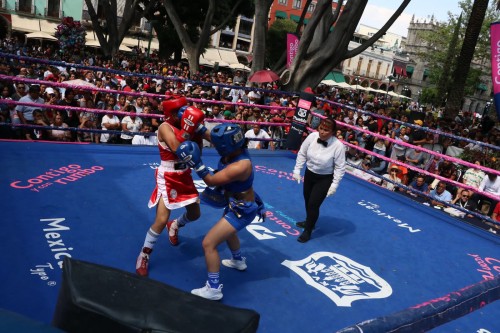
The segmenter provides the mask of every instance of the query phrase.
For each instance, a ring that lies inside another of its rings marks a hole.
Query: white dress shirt
[[[313,132],[304,140],[297,155],[296,164],[293,173],[300,174],[300,171],[305,164],[308,169],[314,173],[324,175],[329,174],[333,174],[334,176],[332,184],[336,190],[345,173],[345,167],[346,163],[345,156],[345,147],[343,143],[333,136],[327,140],[328,144],[326,148],[316,140],[320,137],[318,132]]]

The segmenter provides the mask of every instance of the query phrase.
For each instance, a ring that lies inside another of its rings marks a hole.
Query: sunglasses
[[[468,195],[462,195],[462,197],[467,198],[471,197]]]

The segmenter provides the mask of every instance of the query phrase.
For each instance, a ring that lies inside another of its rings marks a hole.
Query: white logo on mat
[[[374,273],[371,269],[337,253],[325,252],[317,252],[304,259],[296,261],[285,260],[281,264],[289,268],[303,278],[306,283],[317,289],[328,297],[339,306],[346,307],[350,307],[352,302],[363,299],[376,299],[389,297],[392,293],[392,287],[384,280]]]

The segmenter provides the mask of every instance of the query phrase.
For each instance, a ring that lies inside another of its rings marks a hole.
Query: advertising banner
[[[299,99],[287,139],[287,143],[286,148],[292,150],[297,150],[301,147],[303,133],[306,129],[308,116],[312,105],[315,100],[315,95],[304,92],[301,92]]]
[[[289,33],[287,35],[287,60],[286,67],[289,69],[297,53],[299,43],[299,39],[298,38],[295,34]]]

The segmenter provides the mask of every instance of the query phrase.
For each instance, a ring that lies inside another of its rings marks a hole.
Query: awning
[[[487,91],[488,89],[487,85],[483,83],[479,83],[481,84],[478,84],[477,88],[478,90]]]
[[[429,74],[429,69],[424,69],[424,76],[428,76]]]
[[[203,57],[206,59],[216,62],[218,62],[222,60],[219,53],[217,49],[213,48],[207,48],[203,54]]]
[[[12,21],[12,30],[25,32],[29,32],[42,31],[41,26],[41,20],[28,18],[17,15],[11,15]],[[51,32],[54,33],[54,31]]]
[[[412,74],[414,70],[414,67],[412,66],[407,66],[406,68],[406,72]]]
[[[309,21],[309,19],[305,18],[304,17],[303,24],[306,25],[307,25]]]
[[[407,73],[405,68],[398,65],[394,65],[394,74],[397,75],[403,76],[407,76]]]
[[[295,15],[291,14],[290,17],[290,19],[298,23],[300,19],[300,16]]]
[[[338,83],[346,82],[344,77],[342,73],[341,72],[333,71],[329,73],[323,80],[332,80]]]
[[[288,17],[286,13],[287,12],[280,11],[276,11],[275,13],[275,17],[278,18],[283,19],[287,19]]]
[[[230,64],[239,64],[239,62],[236,53],[233,51],[220,49],[218,50],[221,60]]]

